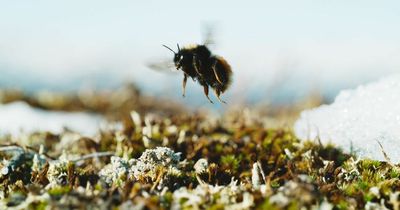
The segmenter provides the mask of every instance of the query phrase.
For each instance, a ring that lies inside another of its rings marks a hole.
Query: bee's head
[[[179,44],[177,44],[178,52],[173,51],[171,48],[165,45],[163,45],[164,47],[168,49],[174,53],[174,58],[173,60],[175,65],[177,69],[177,70],[181,67],[183,58],[183,56],[180,49]]]

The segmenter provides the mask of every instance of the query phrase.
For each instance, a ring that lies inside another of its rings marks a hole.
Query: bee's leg
[[[204,91],[205,96],[206,96],[210,103],[214,103],[213,102],[209,97],[208,94],[209,90],[208,85],[203,85]]]
[[[183,92],[182,96],[185,97],[185,92],[187,80],[187,76],[188,75],[184,74],[183,83],[182,82]]]
[[[221,99],[220,96],[221,93],[220,90],[215,88],[214,91],[215,94],[218,99],[221,103],[225,103],[226,105],[226,102]]]
[[[202,77],[203,76],[200,72],[199,70],[199,66],[197,62],[196,61],[196,57],[197,56],[193,55],[192,60],[192,64],[194,68],[198,75]]]
[[[213,64],[212,69],[218,82],[222,85],[223,84],[217,73],[216,68],[217,61],[215,61],[214,66]]]

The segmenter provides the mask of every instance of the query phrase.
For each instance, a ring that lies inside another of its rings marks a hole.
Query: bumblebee
[[[227,103],[220,98],[220,95],[226,91],[229,87],[231,83],[232,79],[232,71],[230,66],[226,60],[222,57],[212,54],[210,50],[204,45],[195,45],[182,48],[177,44],[178,51],[176,52],[166,45],[162,45],[174,53],[173,61],[177,70],[182,70],[184,74],[182,85],[183,97],[185,97],[185,93],[186,85],[188,77],[192,78],[193,80],[198,82],[203,87],[204,93],[208,100],[212,103],[214,102],[208,97],[209,91],[209,86],[213,89],[216,96],[221,103]]]

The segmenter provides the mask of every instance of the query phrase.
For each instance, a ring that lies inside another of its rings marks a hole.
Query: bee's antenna
[[[180,48],[178,43],[177,42],[178,53],[180,50]]]
[[[165,45],[161,45],[163,46],[171,51],[175,54],[176,54],[176,52],[172,50],[172,49]],[[178,49],[179,51],[179,48]]]

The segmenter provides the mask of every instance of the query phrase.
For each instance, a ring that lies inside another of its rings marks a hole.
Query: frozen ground
[[[372,83],[360,86],[353,90],[342,90],[331,105],[323,105],[314,109],[303,111],[300,117],[295,124],[295,132],[298,137],[302,139],[314,139],[319,136],[323,143],[331,142],[341,147],[347,152],[354,151],[362,157],[380,160],[384,160],[384,156],[378,142],[382,144],[384,150],[388,155],[392,161],[396,163],[400,162],[400,153],[397,151],[400,146],[400,75],[393,75]]]
[[[91,136],[97,133],[103,118],[96,115],[85,113],[74,113],[50,111],[46,111],[30,107],[29,105],[23,102],[15,102],[4,105],[0,105],[0,134],[8,134],[17,135],[23,132],[48,131],[55,133],[60,133],[66,128],[81,133],[81,134]]]

